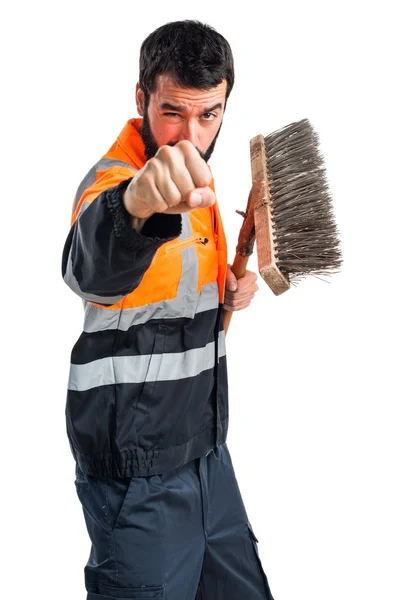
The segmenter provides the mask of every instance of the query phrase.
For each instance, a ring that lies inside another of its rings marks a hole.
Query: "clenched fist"
[[[209,186],[212,180],[212,176],[208,166],[192,143],[185,139],[173,146],[161,146],[155,156],[147,161],[145,165],[134,177],[125,191],[123,200],[125,208],[135,219],[146,219],[155,213],[175,214],[209,206],[215,203],[215,195]]]

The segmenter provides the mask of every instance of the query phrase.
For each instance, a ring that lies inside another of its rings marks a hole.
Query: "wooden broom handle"
[[[237,280],[245,276],[247,265],[250,256],[241,256],[238,252],[236,255],[231,269]],[[225,334],[226,336],[232,316],[233,311],[223,309],[223,322]]]

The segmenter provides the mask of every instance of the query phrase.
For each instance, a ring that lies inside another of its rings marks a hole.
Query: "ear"
[[[136,97],[137,111],[140,117],[144,115],[144,92],[141,90],[139,82],[136,85]]]

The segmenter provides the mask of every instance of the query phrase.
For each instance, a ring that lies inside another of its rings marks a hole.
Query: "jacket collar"
[[[118,137],[117,141],[124,151],[129,157],[136,168],[141,169],[147,161],[144,145],[140,133],[140,129],[142,122],[142,118],[133,118],[128,121]]]

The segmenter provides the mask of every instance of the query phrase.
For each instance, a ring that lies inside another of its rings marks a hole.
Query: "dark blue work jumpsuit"
[[[85,582],[88,600],[113,600],[117,599],[150,600],[273,600],[268,583],[259,558],[256,539],[248,519],[238,486],[227,445],[223,444],[202,457],[164,474],[147,477],[113,478],[84,475],[77,465],[75,484],[83,509],[88,531],[92,544],[89,559],[85,568]]]

